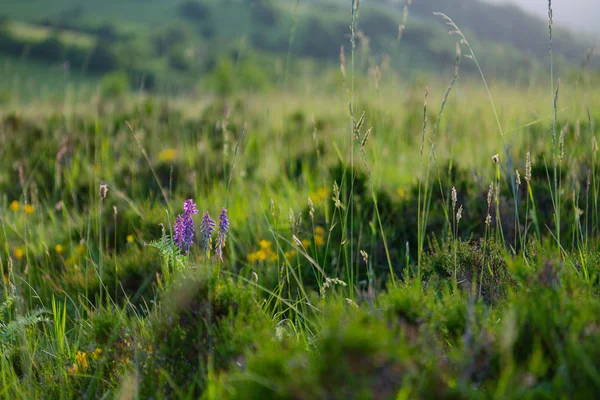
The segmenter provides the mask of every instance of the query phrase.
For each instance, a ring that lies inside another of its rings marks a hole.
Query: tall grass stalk
[[[295,34],[297,26],[297,20],[298,12],[300,4],[300,0],[296,0],[296,4],[295,4],[293,16],[288,45],[288,50],[286,55],[286,59],[284,75],[284,83],[283,85],[284,91],[287,90],[288,78],[289,70],[291,62],[292,49],[294,42],[295,38]]]
[[[347,207],[350,219],[350,255],[346,265],[347,265],[349,276],[348,280],[351,285],[355,284],[354,275],[354,188],[355,176],[354,153],[354,131],[353,122],[351,116],[350,142],[350,165],[351,169],[350,190]],[[351,19],[351,35],[350,39],[351,45],[351,79],[350,108],[354,113],[354,104],[355,58],[356,36],[359,2],[358,0],[352,0]]]
[[[367,156],[365,150],[365,146],[371,134],[371,128],[366,131],[366,132],[363,138],[361,134],[362,123],[364,122],[364,112],[358,122],[355,118],[351,107],[350,110],[357,142],[359,146],[359,150],[361,154],[367,173],[372,198],[381,236],[384,246],[391,280],[394,285],[395,283],[395,275],[386,237],[382,222],[374,187],[371,169],[369,166]]]
[[[421,179],[419,179],[418,188],[418,203],[417,207],[418,213],[417,218],[418,222],[417,233],[417,273],[419,281],[421,277],[421,270],[424,242],[426,233],[426,229],[425,225],[426,223],[425,206],[427,197],[429,173],[429,169],[428,167],[426,180],[424,186]],[[422,131],[421,135],[420,158],[421,170],[423,167],[423,153],[425,142],[425,137],[427,126],[427,109],[428,105],[427,100],[429,91],[426,87],[424,97]]]
[[[559,142],[556,137],[557,107],[560,85],[560,79],[557,84],[553,99],[553,106],[554,114],[551,125],[552,139],[553,169],[553,177],[554,187],[550,189],[554,192],[552,198],[553,199],[555,226],[555,232],[556,238],[559,244],[561,239],[560,224],[560,209],[561,205],[560,192],[560,186],[558,166],[560,155]]]

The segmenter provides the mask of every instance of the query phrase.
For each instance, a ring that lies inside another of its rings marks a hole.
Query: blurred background
[[[257,91],[311,85],[326,90],[329,86],[316,83],[339,80],[341,46],[348,59],[351,0],[1,0],[0,5],[0,70],[2,74],[0,101],[29,101],[33,98],[98,90],[106,96],[132,90],[171,95],[196,95],[208,92],[225,94],[241,90]],[[421,76],[451,76],[454,69],[457,37],[448,34],[450,28],[432,12],[444,12],[458,24],[474,49],[488,79],[509,81],[514,84],[531,86],[546,83],[549,72],[548,4],[545,0],[361,0],[355,59],[355,74],[367,76],[385,71],[389,80],[412,81]],[[598,77],[598,58],[595,43],[600,34],[600,2],[596,0],[554,0],[554,63],[561,76],[575,76],[585,69]],[[474,62],[463,62],[460,73],[466,77],[476,72]]]

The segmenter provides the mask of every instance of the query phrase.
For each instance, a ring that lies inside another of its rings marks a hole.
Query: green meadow
[[[76,2],[54,0],[52,9],[45,1],[7,2],[0,11],[0,186],[0,399],[514,399],[596,398],[600,393],[600,82],[597,58],[582,38],[532,17],[523,31],[528,39],[541,30],[542,43],[525,44],[480,23],[516,11],[472,1],[474,7],[428,18],[433,1],[362,4],[352,1],[236,1],[168,2],[164,1]]]

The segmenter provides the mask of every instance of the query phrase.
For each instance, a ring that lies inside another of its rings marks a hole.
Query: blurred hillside
[[[124,0],[116,1],[76,0],[5,0],[0,3],[0,61],[16,60],[51,66],[62,75],[88,78],[110,75],[107,91],[129,86],[151,90],[187,90],[198,87],[227,92],[236,88],[258,89],[285,81],[287,76],[296,76],[309,67],[314,72],[338,67],[342,45],[349,51],[350,0]],[[514,5],[495,5],[476,0],[417,0],[407,7],[404,0],[374,0],[361,2],[358,23],[356,69],[366,73],[373,65],[387,65],[403,74],[450,72],[454,65],[456,36],[448,36],[448,28],[433,12],[444,12],[456,21],[468,38],[489,77],[506,78],[518,83],[529,84],[548,69],[548,35],[547,22],[527,14]],[[554,53],[557,70],[579,69],[592,44],[563,29],[554,29]],[[473,71],[473,64],[464,62],[463,72]]]
[[[600,3],[596,0],[554,0],[552,4],[554,19],[556,23],[577,31],[581,31],[600,40],[600,24],[598,24],[598,17],[600,14]],[[512,3],[524,8],[525,10],[543,18],[547,18],[547,0],[486,0],[484,1],[495,3]]]

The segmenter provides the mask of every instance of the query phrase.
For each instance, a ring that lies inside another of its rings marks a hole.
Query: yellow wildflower
[[[151,354],[153,353],[153,349],[152,345],[148,345],[148,353]]]
[[[322,246],[325,242],[325,230],[322,226],[317,226],[316,228],[315,226],[314,237],[316,246],[318,247]]]
[[[71,375],[77,374],[79,369],[77,364],[73,364],[72,366],[67,368],[67,372]]]
[[[317,192],[319,200],[324,200],[328,198],[329,196],[329,189],[325,187],[320,187],[322,188],[318,188]]]
[[[169,162],[173,162],[177,157],[177,151],[172,148],[168,148],[163,150],[159,153],[158,158],[159,162],[164,162],[162,163]]]
[[[258,261],[265,261],[267,258],[267,252],[263,251],[265,250],[260,250],[255,253]]]
[[[63,252],[63,246],[61,244],[57,244],[55,247],[55,251],[60,254],[61,253]]]
[[[10,280],[8,275],[4,275],[3,278],[5,283],[9,283]]]
[[[307,248],[310,246],[310,241],[306,239],[303,239],[301,242],[303,247],[306,249]]]
[[[296,255],[296,251],[293,249],[292,250],[285,252],[285,255],[286,259],[290,260]]]
[[[96,348],[92,354],[92,358],[95,360],[99,360],[101,358],[103,351],[101,348]]]
[[[404,188],[398,188],[397,191],[397,193],[400,198],[400,199],[404,199],[406,196],[406,192]]]
[[[22,259],[24,257],[25,253],[24,249],[23,249],[19,247],[15,249],[13,253],[14,257],[18,259]]]
[[[27,203],[24,207],[25,213],[31,215],[29,214],[33,214],[35,210],[33,206],[34,205],[28,204]]]
[[[77,366],[78,364],[85,373],[89,367],[89,365],[87,359],[87,354],[84,352],[78,351],[76,355],[76,360]]]
[[[248,254],[247,258],[250,263],[263,262],[267,260],[274,261],[277,259],[277,255],[275,251],[273,251],[272,246],[272,242],[264,239],[259,241],[259,249],[255,252]]]
[[[13,200],[10,205],[9,208],[12,212],[17,212],[19,210],[20,206],[19,202],[17,200]]]
[[[134,241],[134,236],[132,235],[128,235],[127,238],[127,242],[129,243],[133,243]]]
[[[259,243],[260,248],[264,250],[272,247],[272,242],[262,239]]]
[[[315,238],[315,243],[317,247],[320,247],[324,245],[325,241],[325,240],[324,236],[320,236],[316,235]]]
[[[316,203],[320,203],[327,200],[329,196],[329,192],[328,188],[324,187],[319,187],[316,192],[311,192],[309,197]]]

